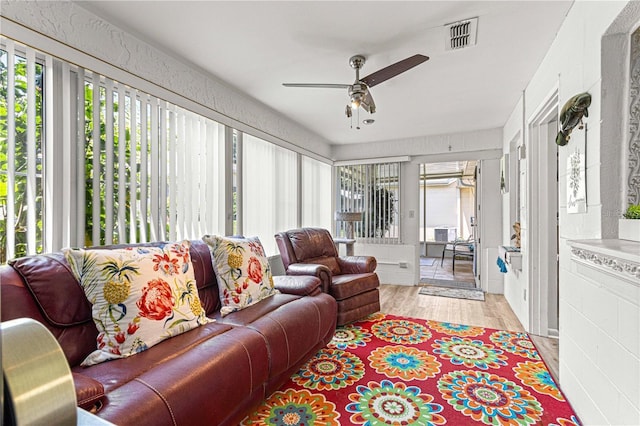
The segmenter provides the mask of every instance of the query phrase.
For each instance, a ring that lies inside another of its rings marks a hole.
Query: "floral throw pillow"
[[[87,366],[113,359],[127,357],[143,351],[164,340],[211,321],[206,317],[199,298],[190,255],[190,245],[188,241],[176,243],[168,243],[161,247],[138,247],[119,249],[67,249],[63,250],[72,271],[78,280],[92,306],[92,316],[98,330],[97,347],[80,365]]]
[[[225,315],[240,310],[256,303],[278,292],[274,287],[272,275],[269,264],[262,245],[257,237],[243,238],[234,238],[206,235],[202,238],[209,246],[211,252],[213,265],[217,278],[220,296],[222,302],[221,315]]]

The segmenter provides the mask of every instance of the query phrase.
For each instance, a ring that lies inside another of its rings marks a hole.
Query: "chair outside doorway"
[[[446,244],[442,252],[441,265],[442,267],[446,253],[448,252],[452,253],[452,268],[454,276],[455,274],[455,263],[456,259],[462,260],[463,259],[474,261],[475,251],[475,242],[472,236],[467,239],[463,240],[458,239],[453,242]]]

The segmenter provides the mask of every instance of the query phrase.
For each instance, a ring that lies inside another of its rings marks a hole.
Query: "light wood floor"
[[[497,329],[515,331],[525,331],[503,295],[486,294],[485,301],[479,301],[422,295],[418,295],[419,287],[383,284],[380,288],[381,311],[389,314],[478,326]],[[554,378],[558,381],[558,340],[532,335],[531,337]]]
[[[473,264],[471,260],[463,259],[459,259],[455,261],[455,273],[453,269],[453,262],[451,258],[445,258],[443,262],[440,258],[421,258],[420,275],[421,280],[425,279],[448,280],[462,282],[475,283],[475,280],[473,272]],[[426,259],[433,259],[432,263]]]

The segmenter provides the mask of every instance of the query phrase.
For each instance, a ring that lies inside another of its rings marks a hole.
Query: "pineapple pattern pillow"
[[[274,287],[273,280],[269,264],[264,252],[263,246],[257,237],[243,238],[233,238],[205,235],[202,240],[209,245],[214,270],[217,276],[218,286],[222,303],[221,315],[224,316],[252,305],[278,292]]]
[[[121,249],[67,249],[63,251],[73,273],[78,280],[92,306],[92,316],[98,330],[97,349],[84,360],[81,365],[87,366],[113,359],[127,357],[143,351],[166,339],[212,321],[206,317],[199,298],[190,255],[190,243],[185,241],[180,243],[168,243],[161,247],[136,247]]]

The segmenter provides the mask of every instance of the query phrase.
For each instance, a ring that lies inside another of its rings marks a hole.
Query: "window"
[[[400,184],[400,163],[379,163],[377,164],[369,164],[341,166],[337,168],[337,205],[338,211],[349,212],[363,212],[363,220],[354,224],[354,236],[363,242],[374,243],[399,243],[400,227],[399,216],[400,196],[399,192]],[[336,236],[345,236],[348,223],[336,222]]]
[[[331,180],[332,166],[306,156],[302,156],[302,207],[302,227],[318,227],[326,229],[331,229],[332,206],[331,199]]]
[[[44,121],[44,95],[50,88],[44,86],[44,74],[45,68],[33,49],[17,50],[13,42],[9,41],[6,48],[0,50],[0,262],[4,262],[9,258],[42,251],[44,234],[43,171],[44,137],[43,125]]]
[[[211,119],[216,113],[149,82],[141,83],[148,90],[163,93],[176,104],[131,86],[129,82],[141,80],[123,72],[119,74],[121,81],[24,46],[3,36],[0,48],[0,263],[18,256],[58,250],[64,247],[132,243],[165,240],[198,239],[205,234],[242,234],[259,236],[270,254],[276,254],[274,233],[302,225],[331,227],[331,166],[293,151],[223,125]],[[112,70],[109,66],[104,67],[92,60],[99,69]]]
[[[224,186],[224,125],[94,72],[78,67],[8,40],[0,53],[0,261],[23,255],[56,250],[62,247],[199,238],[206,233],[224,233],[224,210],[221,206]]]
[[[224,168],[220,166],[223,149],[223,127],[214,121],[102,76],[78,70],[80,77],[84,82],[85,140],[86,174],[86,240],[92,245],[199,238],[206,233],[218,233],[224,230],[224,221],[219,204],[224,180],[222,176]]]
[[[274,236],[277,232],[298,227],[297,214],[298,210],[297,185],[297,159],[298,155],[294,152],[247,134],[243,134],[242,150],[242,234],[249,236],[259,236],[267,254],[272,255],[277,253]]]

